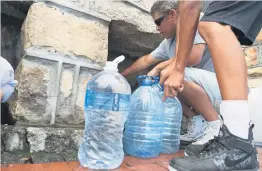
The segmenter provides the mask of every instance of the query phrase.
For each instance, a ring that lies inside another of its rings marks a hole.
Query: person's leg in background
[[[181,144],[186,145],[191,144],[191,143],[196,141],[199,137],[203,136],[203,134],[206,123],[205,119],[195,111],[194,111],[192,107],[188,107],[190,106],[187,104],[185,104],[184,100],[181,96],[179,97],[178,97],[181,103],[183,111],[183,115],[187,118],[187,129],[186,133],[182,133],[180,136]]]
[[[189,109],[185,107],[186,111],[196,111],[196,113],[200,115],[193,117],[192,121],[195,123],[194,129],[198,130],[193,132],[198,134],[194,134],[193,133],[194,137],[187,135],[182,135],[180,140],[187,141],[197,141],[193,144],[203,144],[214,138],[214,136],[218,135],[221,126],[221,122],[219,119],[219,111],[216,111],[215,106],[215,101],[221,99],[219,88],[217,83],[215,74],[211,72],[200,69],[192,68],[186,68],[185,72],[184,91],[178,94],[178,98],[186,105],[184,106],[189,106],[193,108],[193,110],[189,108]],[[203,124],[203,117],[206,122]],[[201,129],[198,128],[201,127]]]
[[[183,115],[187,118],[190,119],[188,118],[192,118],[198,115],[195,111],[191,109],[188,105],[181,101],[181,98],[178,99],[180,100],[182,107],[183,111]]]

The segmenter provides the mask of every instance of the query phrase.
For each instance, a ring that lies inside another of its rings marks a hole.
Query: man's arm
[[[178,10],[179,11],[178,16],[178,30],[177,28],[178,41],[177,45],[176,54],[175,68],[179,71],[184,72],[185,67],[186,67],[189,55],[192,48],[194,39],[198,24],[200,13],[200,1],[179,1],[179,5]]]
[[[202,59],[203,54],[205,49],[206,44],[204,44],[200,43],[202,44],[197,44],[193,45],[191,52],[188,59],[187,64],[186,66],[190,67],[193,66],[198,65]]]
[[[130,66],[124,70],[121,74],[125,77],[138,72],[143,70],[154,64],[155,64],[160,61],[161,61],[161,59],[155,58],[150,54],[146,55],[142,57],[141,57],[137,60]]]
[[[197,29],[200,13],[200,1],[179,1],[178,8],[178,19],[176,37],[177,35],[176,57],[172,62],[166,69],[161,72],[160,84],[164,83],[164,101],[168,97],[172,97],[177,95],[177,93],[183,91],[183,85],[185,68],[188,62],[190,52],[191,52],[195,35]]]

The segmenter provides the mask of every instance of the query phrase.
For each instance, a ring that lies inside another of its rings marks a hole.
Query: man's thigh
[[[207,94],[211,102],[215,108],[218,113],[219,111],[219,106],[221,102],[221,96],[219,86],[217,81],[216,74],[212,72],[200,69],[194,68],[186,68],[185,71],[185,76],[184,80],[190,82],[192,82],[202,87]]]
[[[235,34],[242,45],[249,45],[253,44],[254,41],[262,26],[262,2],[260,1],[215,1],[210,3],[204,15],[201,19],[201,21],[205,21],[216,22],[227,25],[231,26],[232,30]]]

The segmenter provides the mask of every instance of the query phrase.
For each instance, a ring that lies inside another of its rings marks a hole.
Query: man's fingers
[[[161,72],[160,77],[159,85],[160,84],[161,85],[166,81],[167,77],[166,75]]]
[[[165,101],[167,97],[173,97],[174,96],[172,92],[171,91],[172,88],[168,85],[165,85],[164,88],[164,92],[163,101]],[[176,93],[175,92],[175,94],[176,94]]]
[[[182,92],[184,88],[184,85],[182,84],[177,88],[176,89],[177,92]]]
[[[177,96],[177,92],[175,88],[173,87],[171,87],[170,90],[172,94],[172,98],[173,97]]]

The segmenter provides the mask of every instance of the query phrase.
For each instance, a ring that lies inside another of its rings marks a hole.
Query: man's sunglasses
[[[160,26],[163,20],[166,16],[171,10],[168,10],[164,15],[155,20],[154,21],[157,26]]]

